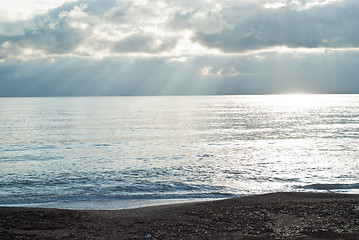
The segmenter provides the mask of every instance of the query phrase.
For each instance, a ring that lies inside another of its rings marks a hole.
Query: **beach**
[[[276,193],[257,195],[213,201],[157,206],[134,209],[120,210],[71,210],[34,208],[4,207],[0,208],[0,239],[139,239],[359,239],[359,195],[323,193],[295,193]]]

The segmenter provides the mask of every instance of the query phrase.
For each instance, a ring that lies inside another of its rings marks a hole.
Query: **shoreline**
[[[153,207],[165,205],[184,204],[189,203],[204,202],[221,200],[228,199],[228,198],[179,198],[157,199],[131,199],[109,200],[97,200],[75,201],[53,202],[45,203],[23,204],[4,205],[0,205],[0,208],[44,208],[49,209],[72,210],[104,210],[102,211],[111,210],[121,210],[134,209],[148,207]]]
[[[359,195],[355,194],[291,192],[289,193],[274,193],[211,201],[184,203],[118,210],[71,210],[47,208],[19,207],[0,207],[0,239],[140,239],[285,239],[359,239]]]

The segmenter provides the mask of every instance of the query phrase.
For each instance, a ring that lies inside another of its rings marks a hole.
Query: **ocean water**
[[[110,209],[127,208],[165,203],[212,199],[282,191],[309,191],[359,193],[359,95],[269,95],[265,96],[197,96],[121,97],[0,98],[0,205],[21,205],[50,206],[79,209],[84,208]]]

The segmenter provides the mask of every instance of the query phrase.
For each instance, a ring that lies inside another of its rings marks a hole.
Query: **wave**
[[[355,183],[351,184],[313,184],[302,186],[302,188],[306,189],[323,190],[329,190],[346,189],[359,189],[359,183]]]
[[[167,199],[134,199],[126,200],[122,199],[112,200],[100,200],[78,201],[70,201],[58,202],[40,203],[20,204],[0,205],[0,207],[29,207],[52,208],[62,209],[81,210],[112,210],[129,209],[145,207],[165,205],[174,204],[188,203],[192,202],[213,201],[222,199],[226,199],[224,198],[169,198]]]
[[[0,206],[31,205],[39,205],[55,203],[62,203],[64,204],[70,202],[86,202],[97,201],[101,202],[112,201],[163,201],[186,200],[190,201],[194,199],[219,199],[243,196],[229,193],[221,192],[195,192],[191,193],[151,193],[147,194],[141,193],[124,193],[108,195],[94,195],[78,194],[73,195],[67,194],[61,195],[47,195],[49,196],[40,195],[25,197],[18,196],[10,197],[3,198],[0,194]]]

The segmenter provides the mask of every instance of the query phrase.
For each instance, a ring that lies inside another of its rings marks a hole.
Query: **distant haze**
[[[359,93],[359,5],[357,0],[244,0],[240,1],[188,0],[177,1],[169,0],[136,0],[132,1],[114,0],[103,1],[97,0],[60,1],[18,0],[3,0],[0,12],[0,96],[80,96],[111,95],[171,95],[202,94],[255,94],[294,93]]]

